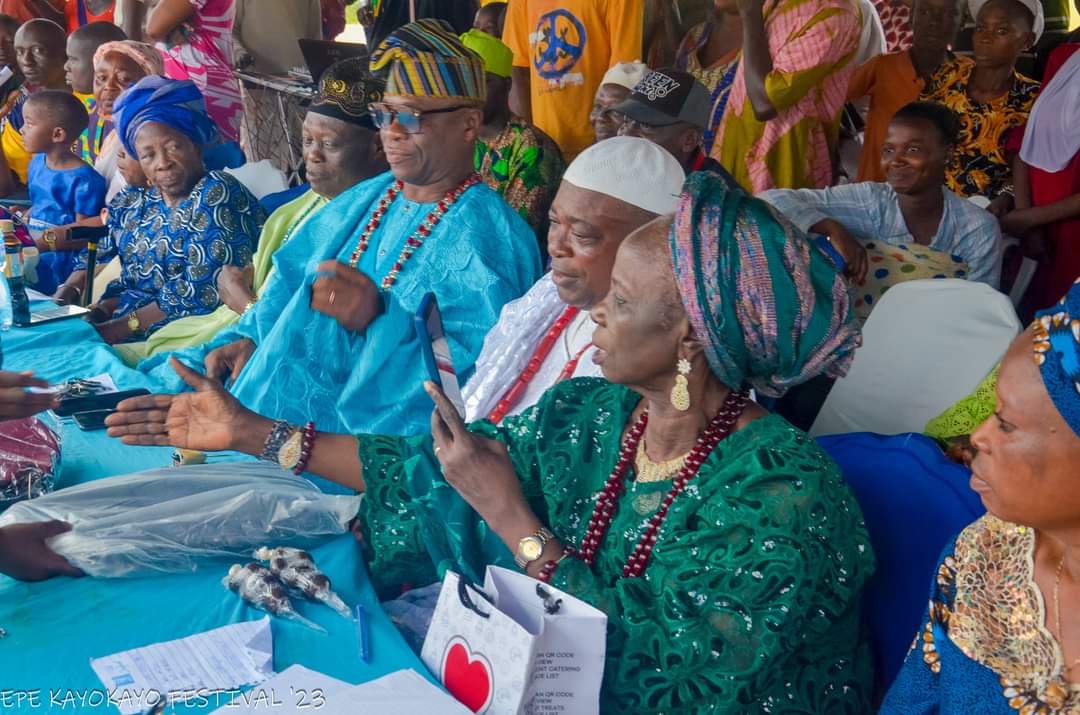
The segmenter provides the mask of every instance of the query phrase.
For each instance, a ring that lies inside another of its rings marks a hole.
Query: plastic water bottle
[[[29,302],[24,283],[24,269],[21,243],[14,232],[13,222],[9,220],[0,220],[0,231],[3,235],[5,257],[4,272],[9,295],[13,324],[23,326],[30,324]]]
[[[10,289],[7,282],[6,275],[7,258],[6,251],[0,251],[0,331],[9,331],[13,323],[13,309]]]
[[[0,273],[0,331],[9,331],[13,323],[13,310],[10,290],[8,286],[6,278]],[[6,266],[6,254],[4,262]]]

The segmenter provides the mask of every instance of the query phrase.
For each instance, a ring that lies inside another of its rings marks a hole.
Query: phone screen
[[[76,413],[72,416],[77,426],[84,431],[91,431],[105,429],[105,420],[109,415],[114,413],[116,410],[106,409]]]
[[[459,415],[463,417],[465,413],[463,400],[457,375],[454,367],[449,344],[445,334],[438,306],[432,294],[425,302],[423,318],[431,353],[428,362],[429,373],[431,372],[433,362],[435,374],[430,375],[431,379],[440,384],[446,396],[456,408]]]

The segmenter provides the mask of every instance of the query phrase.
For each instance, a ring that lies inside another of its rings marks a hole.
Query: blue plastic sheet
[[[116,713],[116,708],[104,702],[105,688],[90,668],[89,659],[260,617],[265,614],[247,606],[220,584],[229,565],[217,562],[193,574],[118,580],[60,578],[29,585],[0,576],[0,626],[9,634],[0,640],[0,713]],[[298,611],[328,629],[326,636],[294,623],[273,619],[275,671],[296,663],[355,684],[407,667],[427,675],[426,670],[382,611],[372,589],[357,544],[350,535],[338,537],[312,551],[320,568],[331,578],[335,590],[351,605],[361,603],[369,614],[371,662],[360,661],[354,625],[324,606],[297,601]],[[15,328],[1,335],[6,370],[30,370],[51,381],[109,373],[120,390],[155,386],[147,376],[127,368],[89,325],[76,319],[24,329]],[[131,448],[107,437],[104,432],[82,432],[70,422],[63,426],[63,465],[59,487],[167,465],[172,457],[170,448]],[[209,712],[229,699],[225,696],[218,700],[175,708],[179,712]],[[293,693],[275,693],[284,704],[295,705]]]

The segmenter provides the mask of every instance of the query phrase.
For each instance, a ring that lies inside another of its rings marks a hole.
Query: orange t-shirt
[[[895,112],[907,104],[918,100],[924,84],[923,80],[917,76],[908,51],[875,56],[856,69],[851,78],[848,90],[848,102],[867,96],[871,97],[867,116],[863,147],[859,165],[858,181],[884,182],[885,176],[881,164],[881,153],[888,126]]]
[[[508,7],[503,39],[513,52],[513,66],[530,70],[532,123],[555,140],[568,162],[595,140],[589,117],[595,93],[604,75],[610,67],[619,62],[639,60],[642,55],[644,0],[513,0]]]
[[[70,34],[85,24],[99,21],[113,23],[115,12],[115,2],[109,2],[107,8],[101,14],[93,14],[87,4],[87,0],[67,0],[65,9],[67,18],[68,32]]]
[[[64,0],[0,0],[0,13],[14,17],[21,24],[37,18],[42,18],[57,21],[62,21]]]

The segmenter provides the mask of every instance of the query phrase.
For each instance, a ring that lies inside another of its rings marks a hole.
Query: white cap
[[[607,71],[602,80],[601,85],[606,84],[615,84],[633,90],[634,86],[640,81],[649,70],[648,66],[643,62],[636,60],[632,62],[621,62],[617,63]]]
[[[603,194],[659,215],[674,213],[685,179],[685,172],[677,160],[667,150],[648,140],[639,137],[617,136],[594,144],[577,156],[566,170],[563,180],[577,187]]]
[[[1014,0],[1028,9],[1034,17],[1033,31],[1036,44],[1041,37],[1045,28],[1045,15],[1042,3],[1038,0]],[[978,13],[989,0],[968,0],[968,7],[972,20],[977,19]]]

